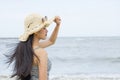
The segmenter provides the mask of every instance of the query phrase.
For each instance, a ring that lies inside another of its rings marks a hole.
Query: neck
[[[38,38],[34,36],[33,41],[32,47],[34,48],[39,46],[39,42],[40,38],[39,40]]]

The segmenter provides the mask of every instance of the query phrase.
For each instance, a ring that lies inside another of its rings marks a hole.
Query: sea
[[[48,57],[51,61],[52,62],[52,66],[50,72],[50,76],[70,75],[78,75],[85,74],[83,75],[94,74],[120,74],[120,36],[108,37],[101,37],[98,36],[94,37],[58,37],[54,45],[50,46],[44,49],[47,51],[48,55]],[[9,54],[10,50],[14,49],[14,48],[18,42],[19,42],[17,38],[0,38],[0,75],[10,75],[13,71],[12,66],[14,65],[10,65],[8,68],[8,64],[5,63],[6,59],[7,58],[3,55],[5,54]],[[58,79],[57,79],[55,80],[60,80]],[[73,79],[72,79],[70,80],[75,80]],[[78,80],[80,80],[79,78]]]

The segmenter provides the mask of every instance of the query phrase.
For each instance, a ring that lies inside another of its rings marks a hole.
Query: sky
[[[55,16],[60,16],[62,21],[61,20],[61,24],[59,32],[58,37],[70,37],[89,36],[120,36],[120,0],[1,0],[0,3],[0,23],[1,21],[0,28],[0,37],[19,37],[24,31],[24,20],[26,16],[33,13],[37,13],[44,16],[48,16],[48,18],[51,18]],[[50,36],[55,26],[55,23],[54,23],[50,25],[48,29],[48,36]]]

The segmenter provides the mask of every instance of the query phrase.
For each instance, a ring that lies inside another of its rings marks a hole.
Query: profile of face
[[[35,36],[36,38],[45,40],[46,39],[48,30],[47,31],[46,27],[43,28],[39,31],[35,33]]]

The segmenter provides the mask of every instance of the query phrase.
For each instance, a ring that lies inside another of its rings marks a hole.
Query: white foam
[[[50,77],[50,80],[120,80],[120,74],[83,74],[79,75],[54,75]]]
[[[52,75],[50,76],[50,80],[120,80],[120,74],[82,74],[78,75]],[[0,78],[0,80],[16,80],[16,77],[12,78],[11,79],[9,75],[4,76],[6,75],[1,75]]]

